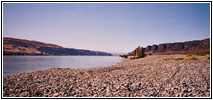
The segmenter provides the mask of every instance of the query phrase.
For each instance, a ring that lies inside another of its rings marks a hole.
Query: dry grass
[[[161,61],[166,61],[174,59],[172,58],[165,58],[161,59]]]
[[[186,57],[190,57],[194,55],[191,54],[187,54]]]
[[[191,56],[184,59],[185,60],[199,60],[199,58],[197,57]]]
[[[190,54],[191,55],[185,55],[188,57],[184,58],[164,58],[159,61],[163,61],[174,60],[176,61],[181,60],[187,60],[185,61],[192,60],[199,60],[199,57],[196,57]],[[210,55],[207,54],[206,57],[207,55],[208,59],[210,59]]]
[[[172,60],[183,60],[185,58],[175,58]]]
[[[210,55],[210,52],[204,52],[196,55],[200,56],[203,56]]]
[[[183,60],[185,58],[163,58],[165,59],[161,59],[161,61],[165,61],[172,60]]]
[[[205,55],[209,58],[207,59],[210,59],[210,55],[209,54]]]

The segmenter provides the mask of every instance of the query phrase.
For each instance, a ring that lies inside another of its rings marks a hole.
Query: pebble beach
[[[205,56],[198,56],[200,60],[163,60],[161,59],[174,58],[186,58],[186,55],[154,55],[150,56],[147,56],[143,58],[131,60],[128,58],[124,58],[122,62],[115,65],[103,67],[98,67],[81,69],[61,68],[53,68],[45,70],[19,74],[8,76],[3,77],[3,97],[210,97],[210,60]]]

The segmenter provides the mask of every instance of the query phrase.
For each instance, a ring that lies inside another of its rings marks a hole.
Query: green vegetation
[[[135,57],[132,57],[130,58],[131,60],[136,59]]]
[[[127,58],[128,58],[128,55],[120,55],[120,57]]]
[[[143,55],[143,48],[139,46],[138,47],[136,50],[136,56],[138,57],[142,57]]]
[[[210,52],[204,52],[200,53],[194,55],[201,56],[207,56],[207,59],[210,59]],[[186,57],[189,57],[184,60],[198,60],[200,58],[196,57],[192,57],[194,56],[191,54],[187,54]]]
[[[136,59],[142,58],[146,56],[145,54],[144,56],[140,57],[139,56],[135,56],[130,58],[131,60]]]
[[[137,46],[139,47],[135,49],[134,52],[134,56],[140,58],[145,57],[144,51],[143,47]]]
[[[205,52],[201,53],[197,54],[197,55],[202,56],[210,55],[210,52]]]
[[[29,55],[25,53],[19,53],[9,52],[5,52],[4,50],[3,55]]]
[[[139,46],[138,45],[138,49],[137,47],[134,51],[134,57],[129,58],[132,59],[130,60],[135,59],[142,58],[146,56],[144,53],[144,48]]]
[[[3,55],[17,56],[29,56],[33,55],[34,56],[39,55],[37,56],[44,55],[49,55],[47,54],[33,54],[27,53],[23,53],[17,52],[19,53],[11,52],[5,52],[4,50]]]
[[[141,58],[137,56],[135,56],[130,58],[131,60]]]
[[[191,56],[184,59],[185,60],[199,60],[199,58],[197,57]]]
[[[201,56],[207,56],[208,59],[210,59],[210,52],[204,52],[196,55]]]

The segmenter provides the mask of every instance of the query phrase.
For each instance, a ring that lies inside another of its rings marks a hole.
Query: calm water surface
[[[36,71],[41,70],[57,67],[58,68],[75,68],[73,69],[82,68],[101,67],[107,66],[119,63],[122,59],[120,57],[114,56],[3,56],[3,76],[11,75],[19,73]]]

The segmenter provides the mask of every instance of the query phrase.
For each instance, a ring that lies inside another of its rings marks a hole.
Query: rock
[[[26,91],[24,92],[23,92],[18,96],[23,97],[29,97],[30,95],[30,93]]]

